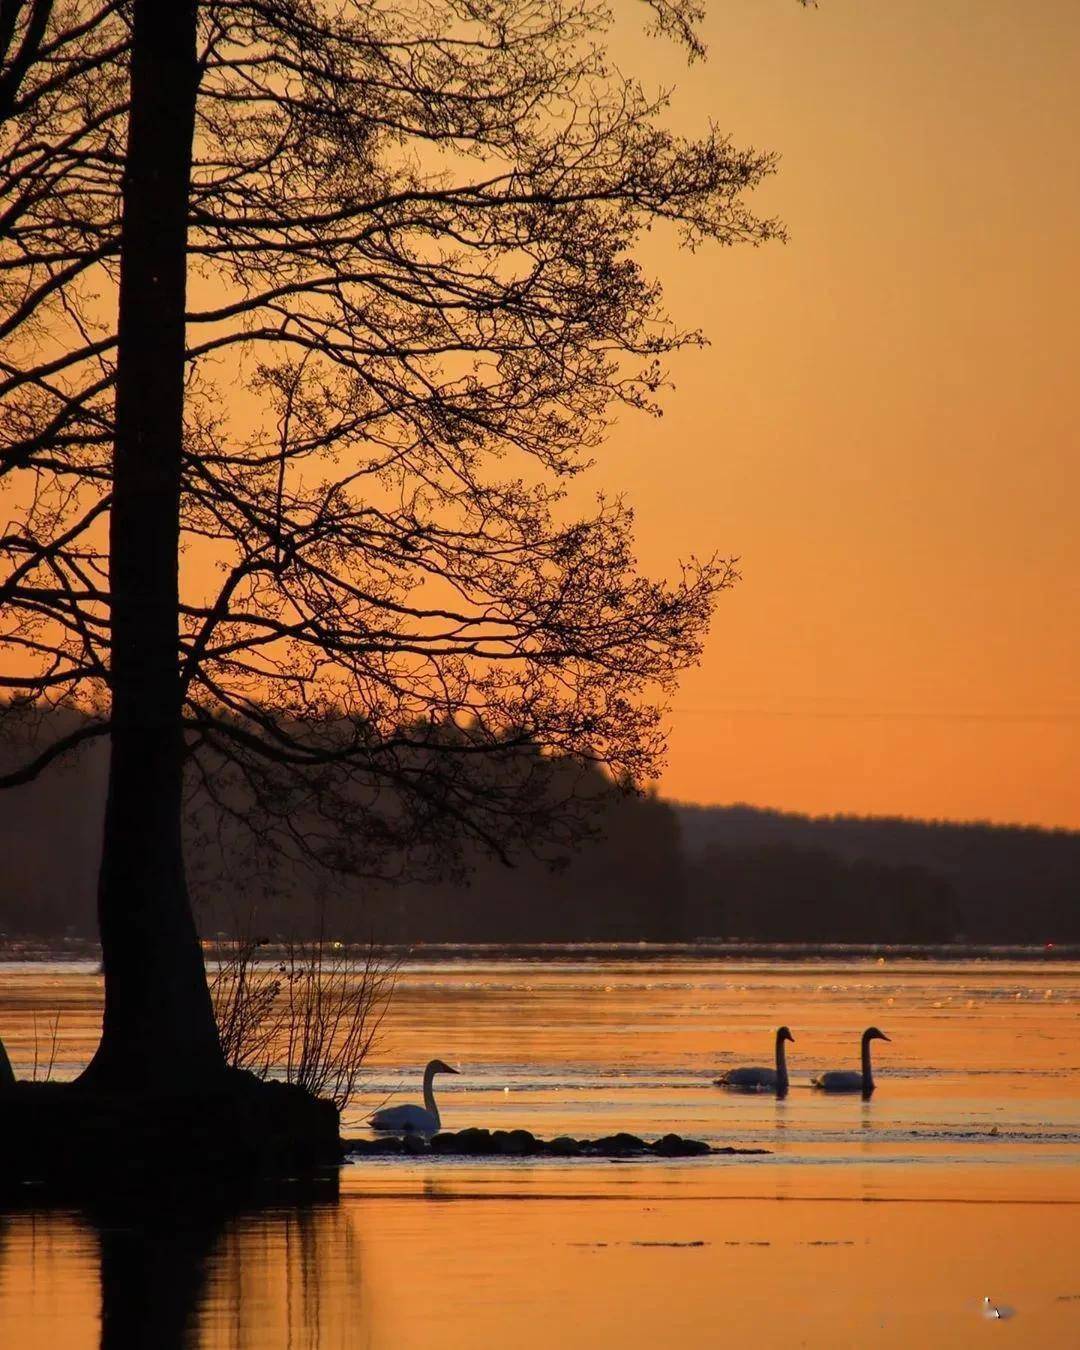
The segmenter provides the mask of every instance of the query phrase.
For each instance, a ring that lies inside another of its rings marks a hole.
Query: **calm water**
[[[672,960],[618,964],[413,963],[404,970],[379,1051],[345,1119],[346,1133],[363,1134],[365,1114],[388,1098],[419,1100],[418,1067],[438,1055],[461,1067],[461,1077],[439,1080],[445,1126],[526,1127],[541,1135],[676,1132],[772,1150],[769,1156],[644,1163],[367,1160],[344,1168],[338,1202],[197,1220],[162,1205],[139,1217],[27,1212],[0,1217],[0,1345],[49,1348],[99,1345],[103,1308],[137,1309],[148,1347],[713,1346],[742,1339],[757,1346],[968,1346],[1001,1336],[1014,1345],[1080,1347],[1080,965],[859,962],[769,964]],[[74,1074],[93,1048],[101,991],[91,966],[0,966],[0,1029],[19,1073],[47,1057],[58,1011],[56,1076]],[[789,1099],[726,1094],[710,1083],[729,1064],[768,1062],[776,1024],[793,1027]],[[804,1085],[818,1068],[857,1066],[859,1031],[873,1021],[894,1039],[874,1047],[878,1091],[872,1101],[819,1096]],[[985,1294],[1013,1315],[988,1323],[979,1308]]]

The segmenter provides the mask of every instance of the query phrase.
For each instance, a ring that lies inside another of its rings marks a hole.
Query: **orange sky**
[[[666,281],[669,308],[684,327],[703,327],[713,345],[675,358],[663,421],[626,412],[580,491],[624,490],[638,512],[639,555],[648,571],[670,572],[679,555],[739,554],[744,581],[722,599],[702,667],[688,675],[674,704],[665,795],[700,802],[744,801],[795,810],[990,819],[1080,828],[1080,484],[1074,367],[1080,309],[1080,3],[1076,0],[905,0],[825,0],[809,11],[790,0],[709,0],[709,61],[689,67],[674,45],[641,36],[638,9],[617,35],[615,58],[676,90],[673,121],[691,133],[712,119],[740,141],[782,152],[781,169],[754,204],[787,220],[789,244],[679,254],[660,231],[647,238],[645,262]]]
[[[650,253],[679,320],[708,330],[712,347],[677,359],[664,420],[623,416],[596,476],[635,502],[643,562],[664,569],[679,552],[720,550],[741,555],[744,582],[722,601],[702,668],[687,678],[675,705],[665,794],[699,802],[740,800],[811,812],[894,813],[1080,826],[1080,462],[1076,427],[1080,212],[1080,5],[1074,0],[909,0],[905,5],[828,0],[809,12],[783,0],[715,0],[706,28],[711,60],[692,69],[658,43],[646,55],[659,80],[677,84],[676,117],[690,129],[710,116],[739,139],[782,152],[781,172],[756,203],[787,220],[790,244],[676,257],[658,241]]]

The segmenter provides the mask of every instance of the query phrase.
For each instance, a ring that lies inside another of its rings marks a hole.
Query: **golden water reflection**
[[[65,1350],[100,1346],[102,1350],[171,1350],[197,1345],[223,1350],[254,1350],[269,1346],[316,1350],[367,1344],[356,1210],[330,1203],[226,1216],[210,1208],[196,1212],[150,1201],[138,1208],[84,1212],[30,1212],[6,1217],[0,1238],[0,1321],[4,1345],[31,1350]]]
[[[530,1128],[541,1134],[676,1130],[724,1143],[764,1146],[769,1155],[666,1162],[367,1160],[344,1168],[337,1202],[224,1214],[179,1204],[166,1186],[137,1212],[16,1212],[0,1217],[0,1346],[42,1350],[197,1347],[201,1350],[473,1347],[679,1349],[745,1342],[761,1347],[972,1347],[1001,1334],[1014,1346],[1080,1346],[1080,1061],[1080,966],[811,962],[775,968],[747,963],[629,962],[590,966],[415,962],[406,969],[383,1045],[349,1111],[349,1129],[363,1134],[365,1113],[397,1087],[415,1095],[419,1065],[439,1053],[463,1069],[441,1094],[447,1124]],[[41,967],[0,971],[0,1028],[20,1072],[28,1072],[34,1031],[61,1008],[59,1066],[71,1074],[93,1046],[100,1000],[94,971]],[[716,1071],[733,1063],[760,1061],[779,1020],[795,1028],[790,1098],[732,1096],[711,1086]],[[807,1088],[811,1073],[851,1061],[861,1027],[872,1021],[894,1036],[878,1058],[879,1090],[872,1101],[826,1098]],[[980,1313],[984,1295],[1014,1314],[990,1328]]]
[[[232,1217],[202,1260],[196,1255],[205,1232],[159,1231],[148,1256],[146,1233],[71,1214],[27,1214],[6,1220],[0,1253],[0,1320],[5,1344],[31,1350],[199,1347],[203,1350],[336,1350],[340,1347],[485,1347],[710,1346],[731,1341],[766,1346],[975,1346],[988,1334],[980,1308],[984,1293],[1011,1311],[1010,1343],[1054,1347],[1079,1343],[1080,1287],[1074,1256],[1080,1211],[1075,1204],[924,1200],[869,1203],[854,1196],[799,1201],[797,1183],[788,1201],[712,1194],[693,1181],[671,1194],[662,1177],[589,1167],[533,1193],[524,1178],[504,1175],[479,1193],[459,1188],[455,1176],[399,1186],[395,1194],[345,1195],[337,1204]],[[103,1297],[126,1300],[120,1322],[102,1325]]]

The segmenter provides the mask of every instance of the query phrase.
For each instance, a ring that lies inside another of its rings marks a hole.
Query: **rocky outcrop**
[[[591,1140],[560,1136],[551,1140],[543,1140],[522,1129],[506,1131],[471,1128],[456,1132],[441,1132],[428,1139],[414,1135],[378,1138],[352,1138],[341,1140],[346,1158],[395,1155],[459,1157],[651,1158],[675,1158],[698,1157],[713,1154],[766,1154],[768,1149],[727,1147],[715,1149],[704,1141],[668,1134],[652,1142],[628,1133],[619,1133]]]

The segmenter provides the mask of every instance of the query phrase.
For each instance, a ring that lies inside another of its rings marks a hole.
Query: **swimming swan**
[[[775,1069],[755,1066],[730,1069],[714,1083],[719,1086],[742,1090],[775,1091],[779,1097],[787,1093],[789,1085],[784,1042],[794,1042],[794,1038],[787,1026],[782,1026],[776,1031],[775,1044]]]
[[[870,1044],[872,1040],[879,1039],[887,1042],[891,1039],[877,1028],[872,1026],[865,1030],[861,1039],[861,1072],[845,1070],[824,1072],[811,1080],[811,1086],[826,1092],[841,1093],[860,1092],[867,1098],[873,1093],[875,1085],[873,1080],[871,1067]]]
[[[433,1078],[438,1073],[459,1073],[440,1059],[433,1059],[425,1068],[423,1079],[424,1107],[411,1104],[390,1107],[375,1111],[369,1122],[373,1129],[378,1130],[409,1133],[430,1134],[438,1132],[442,1126],[433,1091]]]

